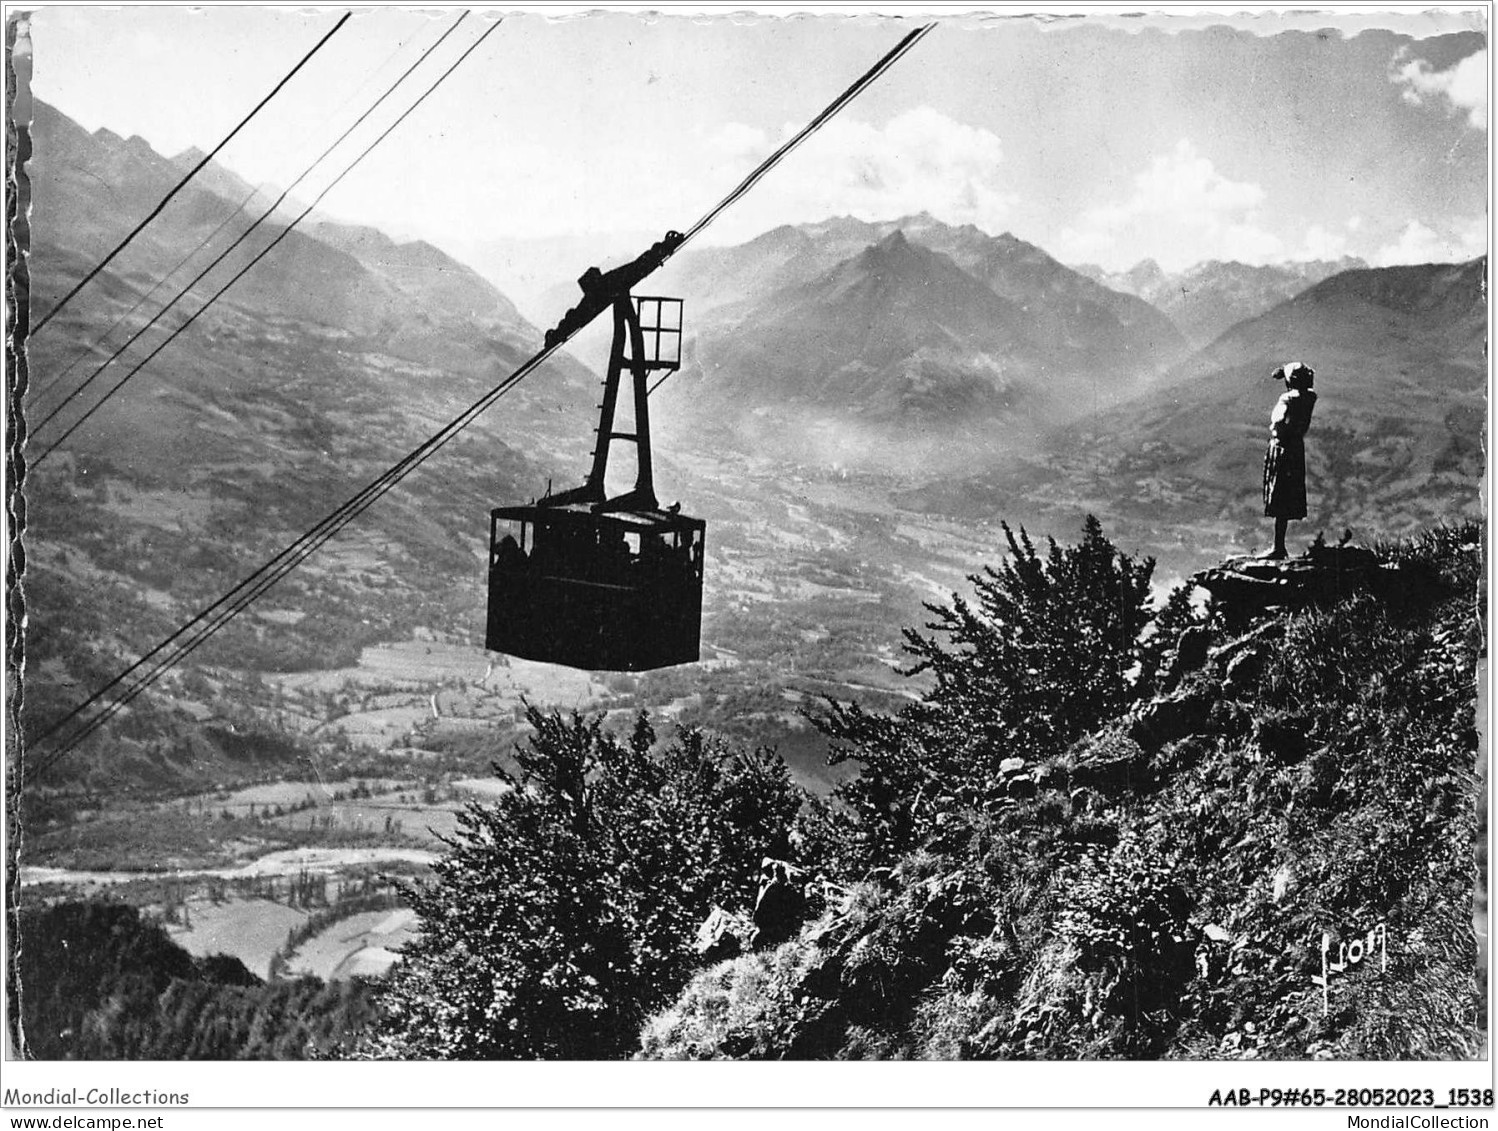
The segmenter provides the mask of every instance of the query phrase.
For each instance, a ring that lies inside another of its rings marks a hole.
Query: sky
[[[1180,7],[1049,14],[1036,5],[942,14],[936,29],[880,80],[704,232],[702,242],[738,243],[772,227],[848,214],[875,221],[918,212],[1031,241],[1063,261],[1123,270],[1148,257],[1172,272],[1211,258],[1262,263],[1355,255],[1377,265],[1466,259],[1486,251],[1488,193],[1486,10],[1342,9],[1195,15]],[[711,14],[696,7],[657,5],[664,13],[513,14],[318,206],[324,213],[443,244],[509,238],[684,230],[913,26],[912,20],[864,15]],[[88,128],[140,135],[165,154],[214,146],[339,17],[341,8],[104,8],[44,7],[32,14],[33,92]],[[459,9],[362,9],[221,154],[221,161],[253,182],[288,186],[459,14]],[[500,14],[476,9],[366,124],[293,191],[307,202]]]

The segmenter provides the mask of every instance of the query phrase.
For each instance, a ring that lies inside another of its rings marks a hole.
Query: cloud
[[[739,161],[754,157],[761,160],[771,150],[770,139],[764,130],[737,123],[729,123],[716,130],[708,139],[708,147],[715,157],[729,161]]]
[[[1313,33],[1320,37],[1335,34],[1344,41],[1367,31],[1391,32],[1418,40],[1466,31],[1483,31],[1487,28],[1482,10],[1446,11],[1416,7],[1402,12],[1388,10],[1388,6],[1364,11],[1307,10],[1250,12],[1167,10],[1145,15],[1134,12],[1087,12],[1087,24],[1136,35],[1155,33],[1174,35],[1226,28],[1267,38],[1293,31]],[[1079,22],[1072,17],[1036,15],[1028,19],[1043,32],[1066,32]]]
[[[1211,161],[1198,153],[1190,141],[1182,139],[1170,153],[1154,157],[1148,168],[1134,177],[1132,191],[1126,199],[1085,210],[1076,223],[1062,230],[1057,240],[1058,251],[1066,262],[1095,260],[1114,268],[1124,268],[1149,255],[1167,270],[1177,270],[1206,259],[1231,259],[1259,263],[1284,253],[1283,241],[1256,223],[1256,212],[1266,199],[1263,188],[1254,182],[1235,182],[1217,172]]]
[[[881,128],[853,120],[835,119],[785,159],[714,233],[716,239],[741,238],[780,224],[815,221],[846,214],[868,220],[885,219],[925,211],[951,224],[973,223],[993,233],[1004,229],[1016,199],[1002,181],[1003,146],[999,137],[990,131],[960,123],[924,105],[901,114]],[[727,169],[743,171],[793,135],[798,126],[787,126],[778,139],[740,123],[730,123],[706,137],[706,149]]]
[[[1486,224],[1482,217],[1453,222],[1443,234],[1417,220],[1409,221],[1396,240],[1368,258],[1376,267],[1410,264],[1463,262],[1483,254],[1486,248]]]
[[[1445,103],[1448,113],[1466,114],[1469,125],[1476,129],[1485,129],[1487,105],[1486,84],[1488,57],[1485,48],[1463,59],[1447,70],[1436,70],[1425,60],[1408,58],[1408,48],[1403,48],[1390,63],[1390,80],[1403,86],[1402,99],[1413,105],[1423,105],[1428,102]]]
[[[1347,254],[1348,238],[1344,233],[1329,230],[1318,224],[1312,224],[1307,230],[1303,243],[1302,253],[1293,257],[1299,259],[1322,260],[1335,260]]]

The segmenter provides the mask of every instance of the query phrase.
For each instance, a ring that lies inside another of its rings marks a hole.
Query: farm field
[[[482,725],[518,719],[526,701],[579,709],[609,696],[608,688],[587,673],[491,654],[476,644],[448,641],[433,631],[418,629],[414,639],[364,647],[357,666],[304,672],[265,674],[264,680],[292,712],[322,721],[305,729],[310,737],[327,739],[339,733],[354,743],[386,749],[420,744],[420,738],[438,727],[465,720]]]
[[[193,794],[162,803],[163,807],[179,807],[187,811],[200,810],[229,811],[237,815],[251,816],[251,810],[268,811],[277,806],[287,808],[328,803],[352,789],[377,795],[392,793],[407,788],[420,790],[421,783],[412,779],[387,779],[373,778],[346,782],[318,780],[310,781],[280,781],[253,785],[231,790]]]
[[[439,837],[449,836],[455,827],[457,809],[461,807],[461,800],[447,804],[417,805],[378,798],[361,800],[336,801],[320,805],[314,809],[271,818],[269,824],[289,831],[328,832],[344,831],[358,835],[369,835],[406,841],[436,843]]]
[[[381,976],[398,960],[400,947],[415,937],[415,913],[406,907],[397,909],[363,912],[335,922],[300,945],[289,958],[286,972],[292,976],[310,975],[329,980],[358,976],[373,977]]]
[[[191,926],[169,924],[167,929],[173,941],[195,956],[204,957],[216,954],[225,954],[239,958],[251,972],[262,978],[270,977],[271,960],[284,943],[288,933],[306,920],[308,912],[265,899],[231,900],[219,903],[204,899],[194,899],[187,902],[187,918]]]

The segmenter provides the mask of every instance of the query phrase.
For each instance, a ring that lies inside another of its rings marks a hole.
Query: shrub
[[[527,715],[536,735],[516,753],[517,774],[494,768],[513,788],[491,804],[469,803],[432,881],[404,890],[419,917],[419,935],[382,990],[383,1030],[366,1051],[372,1055],[454,1058],[607,1058],[632,1052],[645,1017],[678,993],[694,966],[693,932],[714,904],[743,908],[753,896],[762,856],[786,856],[790,823],[802,799],[782,762],[772,754],[735,752],[692,731],[656,755],[654,734],[643,712],[626,741],[602,731],[602,717],[566,719],[531,708]]]
[[[1121,712],[1136,694],[1130,676],[1144,656],[1141,634],[1149,620],[1149,584],[1154,559],[1137,562],[1116,550],[1093,515],[1086,518],[1081,543],[1063,549],[1052,539],[1043,557],[1024,531],[1003,526],[1011,555],[1000,567],[972,577],[977,605],[955,596],[950,605],[927,605],[935,619],[927,626],[935,635],[906,630],[906,651],[916,659],[909,674],[930,673],[935,684],[920,702],[892,716],[867,713],[855,704],[831,704],[828,716],[813,721],[833,740],[833,763],[850,758],[861,763],[861,776],[840,787],[836,795],[848,808],[845,854],[854,872],[917,847],[932,832],[938,812],[988,808],[1002,795],[1001,762],[1017,757],[1031,763],[1055,756],[1082,735]]]

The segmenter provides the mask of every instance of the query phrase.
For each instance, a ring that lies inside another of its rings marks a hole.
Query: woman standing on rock
[[[1307,512],[1304,436],[1308,430],[1316,398],[1313,388],[1314,374],[1311,368],[1299,362],[1291,362],[1278,368],[1269,376],[1285,382],[1286,390],[1279,398],[1271,415],[1269,441],[1265,459],[1263,479],[1264,514],[1275,519],[1274,548],[1266,558],[1277,560],[1287,558],[1285,539],[1288,521],[1305,519]]]

